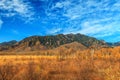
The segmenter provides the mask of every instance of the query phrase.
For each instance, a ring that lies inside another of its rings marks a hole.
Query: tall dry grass
[[[89,50],[82,51],[80,50],[74,51],[74,50],[63,51],[62,50],[60,54],[59,51],[49,51],[49,55],[48,52],[45,52],[46,55],[33,55],[34,52],[33,51],[32,55],[19,55],[16,53],[18,55],[1,55],[0,58],[0,80],[120,80],[120,51],[119,47],[115,48],[105,48],[97,50],[94,51],[93,55],[91,55],[91,51]],[[50,55],[51,53],[55,55]],[[68,52],[70,51],[70,53]],[[39,53],[41,53],[40,51]]]

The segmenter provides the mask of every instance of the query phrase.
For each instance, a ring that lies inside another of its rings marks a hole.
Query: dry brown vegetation
[[[42,51],[24,52],[19,53],[11,52],[13,53],[5,52],[1,52],[0,61],[0,80],[120,80],[120,47],[116,47],[114,48],[108,48],[96,49],[78,50],[70,49],[72,48],[67,49],[61,48],[63,49],[55,50]],[[32,54],[30,55],[24,55],[21,53]],[[1,55],[3,54],[9,54],[7,55]],[[10,54],[14,54],[15,55],[10,55]],[[32,55],[35,54],[37,55]],[[43,55],[40,55],[41,54]]]

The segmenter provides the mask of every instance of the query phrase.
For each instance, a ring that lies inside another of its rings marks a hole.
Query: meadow
[[[0,80],[120,80],[120,54],[119,52],[120,48],[118,47],[114,47],[116,48],[104,48],[96,50],[89,50],[91,49],[80,51],[82,50],[79,50],[75,51],[70,49],[68,50],[58,51],[52,50],[40,52],[41,51],[25,52],[18,53],[16,52],[0,52]],[[41,55],[40,54],[40,53],[45,53]],[[51,54],[53,55],[50,55]]]

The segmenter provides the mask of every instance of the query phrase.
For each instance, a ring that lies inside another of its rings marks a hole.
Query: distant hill
[[[13,41],[5,42],[0,43],[0,46],[11,46],[15,44],[16,43],[18,42],[15,40],[11,40]]]
[[[101,47],[106,45],[106,43],[104,41],[98,40],[95,38],[91,37],[81,34],[69,34],[63,35],[65,34],[59,34],[59,35],[43,36],[34,36],[28,37],[18,42],[15,41],[11,43],[7,42],[9,43],[4,43],[5,46],[9,46],[8,51],[9,49],[18,51],[22,51],[26,50],[24,51],[32,50],[30,51],[34,50],[38,50],[51,49],[56,48],[62,45],[68,44],[74,42],[80,43],[82,45],[87,48],[90,47]],[[3,44],[2,42],[1,44]]]
[[[111,43],[109,42],[106,44],[111,47],[120,46],[120,42]]]
[[[114,46],[120,46],[120,42],[117,42],[112,45]]]
[[[0,51],[9,49],[9,48],[13,46],[18,42],[15,40],[11,40],[13,41],[5,42],[0,43]]]

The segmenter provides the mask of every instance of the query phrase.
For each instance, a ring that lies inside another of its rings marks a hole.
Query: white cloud
[[[57,2],[55,6],[52,8],[61,8],[70,6],[71,2],[69,1],[65,1],[61,2]]]
[[[61,0],[58,2],[54,2],[53,4],[53,0],[41,0],[39,1],[44,1],[45,5],[41,7],[46,9],[42,10],[46,12],[42,12],[46,14],[46,16],[44,16],[44,19],[41,19],[43,24],[50,24],[50,27],[52,24],[52,28],[46,33],[50,34],[59,33],[57,32],[63,31],[63,33],[81,33],[94,36],[97,37],[103,37],[110,36],[116,33],[117,32],[115,31],[120,32],[120,23],[119,25],[120,19],[120,0],[75,0]],[[34,12],[31,10],[33,9],[29,4],[29,2],[25,2],[22,0],[0,0],[0,10],[4,10],[6,13],[0,13],[1,23],[2,25],[3,21],[1,17],[2,16],[8,17],[17,16],[23,20],[28,21],[33,18]],[[57,28],[55,27],[53,26],[57,26]],[[52,22],[53,20],[54,24]],[[41,12],[41,10],[39,11]]]
[[[93,22],[91,21],[87,21],[89,22],[84,22],[82,26],[82,29],[77,31],[76,32],[76,33],[80,33],[93,36],[99,38],[111,36],[117,32],[120,32],[119,29],[120,31],[120,26],[119,28],[120,25],[116,25],[119,23],[113,22],[112,22],[108,24],[103,25],[103,24],[98,23],[94,23],[94,20]]]
[[[62,8],[63,7],[63,3],[62,5],[59,1],[54,7],[55,8]]]
[[[88,17],[92,16],[92,18],[102,18],[109,17],[113,16],[113,15],[115,11],[119,11],[120,13],[120,8],[119,10],[120,6],[120,2],[118,0],[117,2],[112,4],[113,5],[109,5],[111,1],[107,0],[102,1],[98,2],[94,0],[88,0],[86,1],[78,0],[79,2],[77,4],[71,3],[71,6],[73,4],[72,8],[70,5],[69,8],[66,8],[64,15],[65,16],[71,19],[73,19],[71,18],[77,15],[76,19],[79,19],[83,17],[84,16],[90,16]],[[73,0],[69,0],[71,1]]]
[[[62,14],[62,16],[68,18],[68,20],[64,21],[64,24],[66,25],[62,25],[63,29],[62,28],[63,33],[68,33],[72,32],[73,33],[77,33],[79,32],[84,34],[91,35],[97,37],[101,37],[110,36],[114,34],[115,34],[115,32],[119,30],[120,26],[119,24],[120,20],[120,2],[119,0],[117,1],[104,0],[100,1],[96,0],[76,0],[78,1],[70,0],[66,0],[58,2],[54,5],[53,5],[51,9],[53,9],[51,10],[59,8],[63,9]],[[50,13],[51,14],[55,15],[54,14],[50,12]],[[56,14],[55,17],[57,17]],[[50,16],[52,15],[50,15],[48,15]]]
[[[12,33],[18,35],[20,33],[16,30],[11,30]]]
[[[99,20],[95,21],[89,20],[84,22],[80,25],[77,23],[77,26],[82,26],[80,27],[82,28],[76,27],[73,26],[75,25],[71,25],[70,27],[65,28],[63,33],[67,34],[70,33],[80,33],[85,34],[90,36],[94,36],[94,37],[102,39],[104,37],[108,37],[120,32],[120,26],[119,28],[120,25],[117,25],[120,23],[118,22],[112,22],[108,24],[100,24],[101,21],[105,21],[103,20]],[[105,22],[107,19],[106,17]],[[109,21],[109,18],[108,19]]]
[[[67,2],[66,1],[66,0],[61,2],[55,3],[57,4],[53,7],[56,8],[63,8],[63,13],[62,15],[67,18],[69,19],[65,21],[65,24],[68,24],[63,26],[63,27],[65,26],[66,27],[62,30],[65,31],[62,33],[80,33],[89,35],[99,38],[111,36],[115,34],[116,32],[120,32],[120,23],[119,25],[120,19],[120,2],[119,0],[117,1],[104,0],[100,1],[94,0],[85,0],[87,1],[81,0],[77,0],[75,4],[74,1],[75,0],[67,0],[69,3],[69,5],[65,6],[62,4]]]
[[[61,31],[62,29],[63,28],[58,28],[56,27],[52,29],[47,31],[47,34],[55,34]]]
[[[24,2],[23,0],[0,0],[0,11],[1,9],[0,17],[7,17],[7,18],[11,17],[16,16],[21,19],[25,21],[29,21],[30,20],[34,18],[32,17],[34,14],[33,10],[32,12],[32,7],[30,6],[28,2]]]
[[[31,11],[32,7],[28,5],[28,4],[23,2],[19,0],[13,0],[13,2],[14,10],[18,13],[19,13],[20,16],[27,18],[31,18],[34,13]]]

